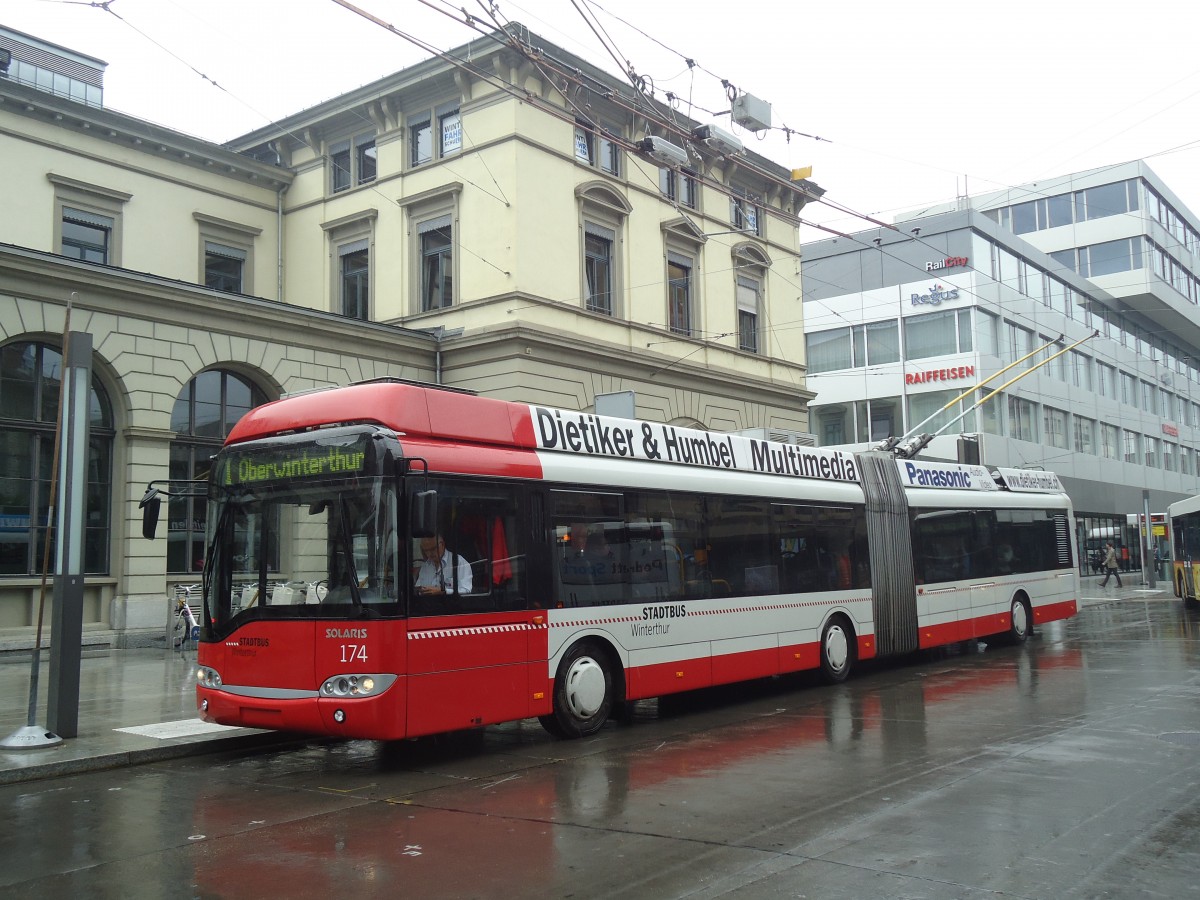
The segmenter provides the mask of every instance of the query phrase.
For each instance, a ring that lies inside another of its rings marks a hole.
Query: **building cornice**
[[[275,191],[291,183],[293,176],[290,171],[263,163],[215,144],[124,114],[83,104],[4,79],[0,79],[0,114],[5,112],[33,119],[69,133],[84,134],[93,139],[132,149],[158,161],[165,158],[178,165],[205,170],[237,182],[261,185]],[[159,164],[147,166],[157,171]]]

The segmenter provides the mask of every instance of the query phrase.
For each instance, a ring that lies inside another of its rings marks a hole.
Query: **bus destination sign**
[[[226,485],[244,485],[286,480],[352,475],[364,471],[366,453],[356,442],[347,446],[320,446],[306,445],[297,447],[262,449],[230,453],[223,462],[224,470],[221,482]]]

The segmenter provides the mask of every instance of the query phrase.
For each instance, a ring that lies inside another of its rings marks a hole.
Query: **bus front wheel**
[[[845,681],[849,675],[854,661],[854,633],[848,621],[842,615],[832,617],[822,631],[820,646],[820,658],[822,677],[827,683],[836,684]]]
[[[554,736],[562,738],[575,738],[588,736],[598,731],[611,714],[614,703],[613,677],[608,657],[594,642],[582,641],[572,647],[560,663],[555,680],[552,714],[539,719],[544,728]]]
[[[1024,643],[1032,632],[1032,618],[1028,601],[1022,595],[1012,598],[1010,614],[1010,626],[1006,636],[1010,644],[1017,645]]]

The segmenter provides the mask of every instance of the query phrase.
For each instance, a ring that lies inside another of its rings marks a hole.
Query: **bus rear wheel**
[[[608,657],[595,642],[581,641],[570,648],[559,665],[554,687],[552,714],[538,718],[544,728],[558,738],[576,738],[588,736],[598,731],[609,717],[614,707],[613,675]]]
[[[855,652],[854,633],[848,621],[842,615],[832,617],[822,631],[820,646],[820,658],[822,677],[827,683],[834,684],[844,682],[849,675],[853,665]]]

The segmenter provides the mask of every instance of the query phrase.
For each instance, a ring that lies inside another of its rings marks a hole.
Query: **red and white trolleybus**
[[[847,677],[856,661],[976,638],[1022,641],[1039,624],[1076,613],[1078,586],[1070,502],[1053,473],[905,460],[875,452],[853,454],[488,399],[458,391],[384,380],[292,397],[254,409],[240,421],[213,462],[208,485],[208,539],[198,660],[198,702],[203,719],[217,723],[376,739],[411,737],[536,716],[556,736],[581,736],[597,731],[619,703],[810,668],[837,682]]]

